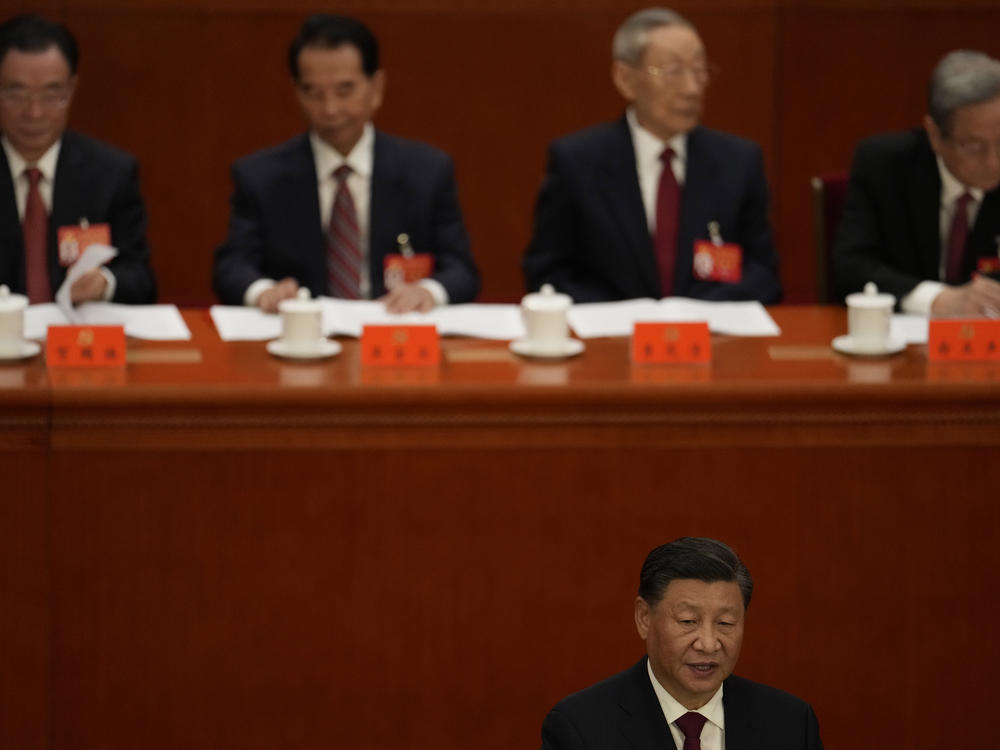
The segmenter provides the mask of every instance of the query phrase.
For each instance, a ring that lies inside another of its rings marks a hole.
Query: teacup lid
[[[28,298],[23,295],[11,293],[8,285],[0,285],[0,312],[12,312],[22,310],[27,307],[28,302]]]
[[[564,310],[570,307],[572,303],[572,298],[568,295],[556,292],[554,288],[551,284],[543,284],[539,292],[527,294],[522,300],[522,304],[525,308],[543,311]]]
[[[304,287],[300,287],[297,293],[296,297],[283,300],[279,302],[278,307],[280,312],[315,312],[321,310],[320,302],[311,298],[309,289]]]
[[[877,285],[873,282],[867,282],[863,292],[855,293],[851,294],[846,297],[846,302],[849,307],[872,308],[877,308],[894,307],[897,298],[891,294],[878,291]]]

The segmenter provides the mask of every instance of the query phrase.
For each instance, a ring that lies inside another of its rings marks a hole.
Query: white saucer
[[[512,341],[509,346],[510,350],[516,354],[527,357],[540,358],[563,358],[575,356],[583,351],[585,347],[583,340],[568,338],[558,344],[548,343],[538,344],[540,343],[527,339],[523,339]]]
[[[22,340],[20,351],[12,354],[0,354],[0,361],[12,361],[24,359],[32,357],[38,354],[41,350],[41,346],[38,342],[27,340]]]
[[[327,339],[321,339],[316,342],[315,346],[307,349],[299,346],[290,346],[280,338],[268,342],[266,346],[267,351],[273,355],[284,358],[306,360],[328,358],[337,354],[342,350],[342,346],[339,342]]]
[[[841,353],[856,356],[862,356],[873,357],[886,356],[898,353],[902,351],[906,348],[906,342],[900,339],[891,337],[888,339],[886,349],[880,352],[858,351],[855,347],[854,343],[850,335],[843,335],[835,338],[832,342],[833,349]]]

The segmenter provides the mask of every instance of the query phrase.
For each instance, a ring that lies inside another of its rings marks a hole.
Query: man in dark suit
[[[745,616],[754,585],[747,569],[728,545],[708,538],[682,538],[652,550],[643,564],[635,607],[635,620],[639,635],[646,643],[647,656],[630,669],[559,701],[542,725],[542,750],[582,750],[586,748],[633,750],[673,747],[683,750],[711,750],[749,748],[772,750],[819,750],[822,746],[816,717],[809,705],[788,693],[732,675],[742,644]]]
[[[304,285],[313,293],[349,298],[382,298],[391,312],[426,311],[438,304],[468,302],[478,293],[478,276],[457,199],[452,163],[445,153],[421,143],[376,132],[370,122],[381,103],[386,76],[379,66],[377,42],[369,29],[355,19],[320,14],[307,19],[289,50],[289,65],[299,101],[311,132],[237,161],[232,170],[234,189],[228,239],[216,250],[213,285],[223,303],[255,305],[269,312]],[[386,257],[412,254],[431,255],[432,266],[425,278],[386,288]]]
[[[947,54],[936,67],[929,86],[928,112],[921,130],[877,136],[861,142],[857,147],[834,251],[836,283],[842,295],[861,290],[868,281],[896,296],[899,308],[906,312],[937,315],[1000,315],[1000,282],[985,275],[1000,269],[1000,62],[981,53],[960,51]]]
[[[551,144],[547,171],[537,199],[533,235],[522,262],[527,288],[536,289],[547,282],[581,302],[676,295],[712,300],[759,300],[768,304],[780,300],[781,290],[768,216],[768,193],[760,148],[750,141],[697,125],[710,72],[705,49],[693,25],[675,12],[652,7],[634,14],[618,29],[614,40],[613,83],[629,104],[625,117],[575,133]],[[720,273],[712,264],[712,245],[720,243],[740,245],[735,272]],[[707,244],[696,254],[698,239]]]
[[[27,293],[32,303],[50,301],[66,276],[66,263],[71,261],[58,247],[58,229],[85,221],[92,225],[108,224],[111,242],[119,254],[106,266],[86,273],[70,288],[72,301],[105,300],[128,303],[153,303],[156,294],[146,238],[146,212],[139,188],[137,163],[131,156],[107,145],[65,129],[77,78],[78,45],[68,28],[35,16],[19,16],[0,24],[0,186],[0,281],[15,291]]]

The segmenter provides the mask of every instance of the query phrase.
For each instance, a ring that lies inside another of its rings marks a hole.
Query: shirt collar
[[[633,141],[637,162],[645,165],[658,164],[663,151],[667,146],[673,149],[675,157],[683,163],[686,158],[686,133],[680,133],[665,142],[660,139],[639,124],[633,108],[629,107],[626,111],[626,117]]]
[[[30,166],[35,166],[41,171],[44,180],[54,183],[57,162],[61,146],[61,138],[56,141],[38,160],[34,165],[28,163],[15,149],[4,134],[0,138],[10,169],[12,177],[16,180],[20,179],[25,169]]]
[[[652,686],[668,724],[673,724],[677,719],[690,711],[676,700],[658,681],[653,674],[651,664],[647,658],[647,671]],[[720,731],[724,731],[723,684],[706,704],[695,711],[705,716],[708,721],[718,727]]]
[[[984,193],[983,189],[967,187],[962,184],[947,168],[942,158],[938,155],[936,158],[942,185],[941,196],[941,204],[950,208],[953,206],[958,197],[965,192],[969,193],[977,204],[982,201]]]
[[[310,132],[310,141],[314,156],[318,180],[328,179],[334,170],[345,164],[351,168],[354,173],[366,178],[371,176],[373,166],[374,150],[374,129],[371,123],[366,123],[362,135],[349,154],[345,157],[340,154],[314,132]]]

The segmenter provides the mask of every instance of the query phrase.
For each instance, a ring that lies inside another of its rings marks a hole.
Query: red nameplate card
[[[47,335],[46,352],[47,367],[124,367],[126,363],[126,348],[124,328],[120,326],[49,326]]]
[[[697,240],[694,244],[693,267],[693,274],[696,279],[703,280],[736,283],[742,279],[742,246],[733,243],[719,244],[704,240]]]
[[[365,325],[362,331],[361,342],[362,365],[389,366],[436,365],[440,362],[439,338],[436,327],[432,325]]]
[[[58,231],[59,259],[62,266],[68,266],[75,262],[86,248],[93,244],[110,245],[111,241],[110,225],[106,224],[94,224],[85,226],[81,225],[75,225],[60,227]]]
[[[1000,360],[1000,320],[982,319],[943,319],[929,321],[928,354],[930,360],[977,361]]]
[[[387,290],[391,290],[408,283],[412,283],[430,276],[433,268],[433,256],[428,253],[405,255],[397,253],[385,255],[384,260],[384,284]]]
[[[986,257],[984,258],[979,258],[977,262],[977,269],[980,274],[995,274],[1000,271],[1000,257]]]
[[[711,348],[709,328],[706,322],[673,323],[669,322],[635,322],[632,340],[632,360],[636,363],[705,363],[711,361]]]

